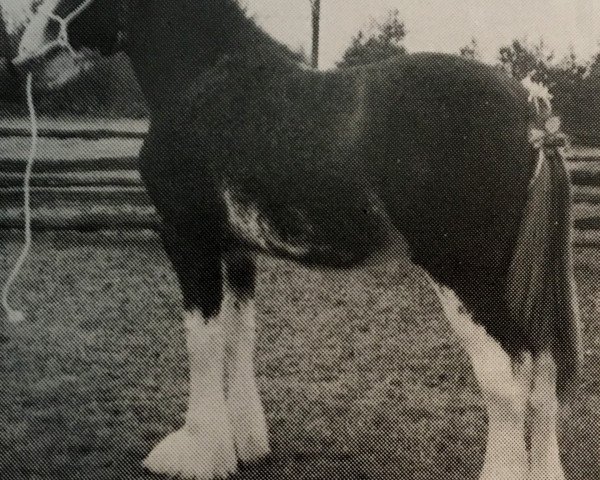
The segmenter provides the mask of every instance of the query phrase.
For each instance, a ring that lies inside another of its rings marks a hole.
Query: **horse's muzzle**
[[[13,58],[11,62],[15,68],[22,72],[26,73],[38,67],[49,58],[52,54],[56,54],[62,48],[58,45],[50,45],[46,48],[30,52],[21,48],[15,58]]]
[[[20,55],[11,60],[12,65],[19,71],[23,73],[30,72],[28,71],[32,70],[35,63],[40,61],[36,57]]]

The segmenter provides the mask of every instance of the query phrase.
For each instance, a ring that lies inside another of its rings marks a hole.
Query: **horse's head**
[[[12,61],[16,66],[35,73],[36,85],[43,88],[57,88],[75,78],[94,64],[101,55],[110,55],[116,51],[122,34],[122,15],[124,7],[124,0],[42,0],[38,5],[25,28],[20,41],[17,57]]]

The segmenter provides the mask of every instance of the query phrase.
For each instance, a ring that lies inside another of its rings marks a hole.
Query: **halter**
[[[53,10],[56,8],[56,5],[51,9],[44,7],[44,2],[35,15],[44,15],[59,25],[59,31],[56,38],[43,46],[36,51],[29,54],[25,58],[21,58],[21,55],[14,59],[15,63],[23,62],[35,58],[42,58],[50,51],[56,48],[64,48],[68,50],[71,55],[75,57],[77,53],[71,44],[69,40],[68,28],[71,22],[77,18],[82,13],[90,7],[95,0],[86,0],[63,18],[55,14]]]

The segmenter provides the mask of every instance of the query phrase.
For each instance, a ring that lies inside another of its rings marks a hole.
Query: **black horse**
[[[557,400],[574,379],[578,361],[578,321],[571,266],[569,183],[559,149],[533,142],[537,118],[528,99],[528,92],[518,83],[486,65],[444,54],[414,54],[360,68],[319,72],[306,69],[297,56],[263,32],[233,0],[45,0],[23,34],[17,64],[34,73],[38,86],[58,86],[94,60],[94,51],[107,55],[121,49],[129,55],[151,111],[151,126],[140,157],[140,172],[163,222],[163,245],[176,271],[183,292],[191,371],[189,407],[184,427],[163,440],[150,454],[144,464],[154,472],[204,480],[234,473],[237,461],[256,461],[269,452],[266,424],[253,372],[255,252],[282,256],[307,264],[347,268],[371,259],[402,255],[399,238],[408,246],[411,260],[428,274],[450,321],[470,357],[485,400],[489,419],[487,451],[481,480],[563,480],[556,431]]]

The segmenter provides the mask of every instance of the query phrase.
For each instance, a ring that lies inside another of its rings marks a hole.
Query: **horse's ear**
[[[68,24],[68,38],[71,45],[75,50],[80,50],[83,46],[97,51],[106,56],[110,55],[116,52],[116,47],[119,40],[119,32],[125,27],[121,22],[121,11],[125,2],[112,0],[97,0],[92,3]]]

